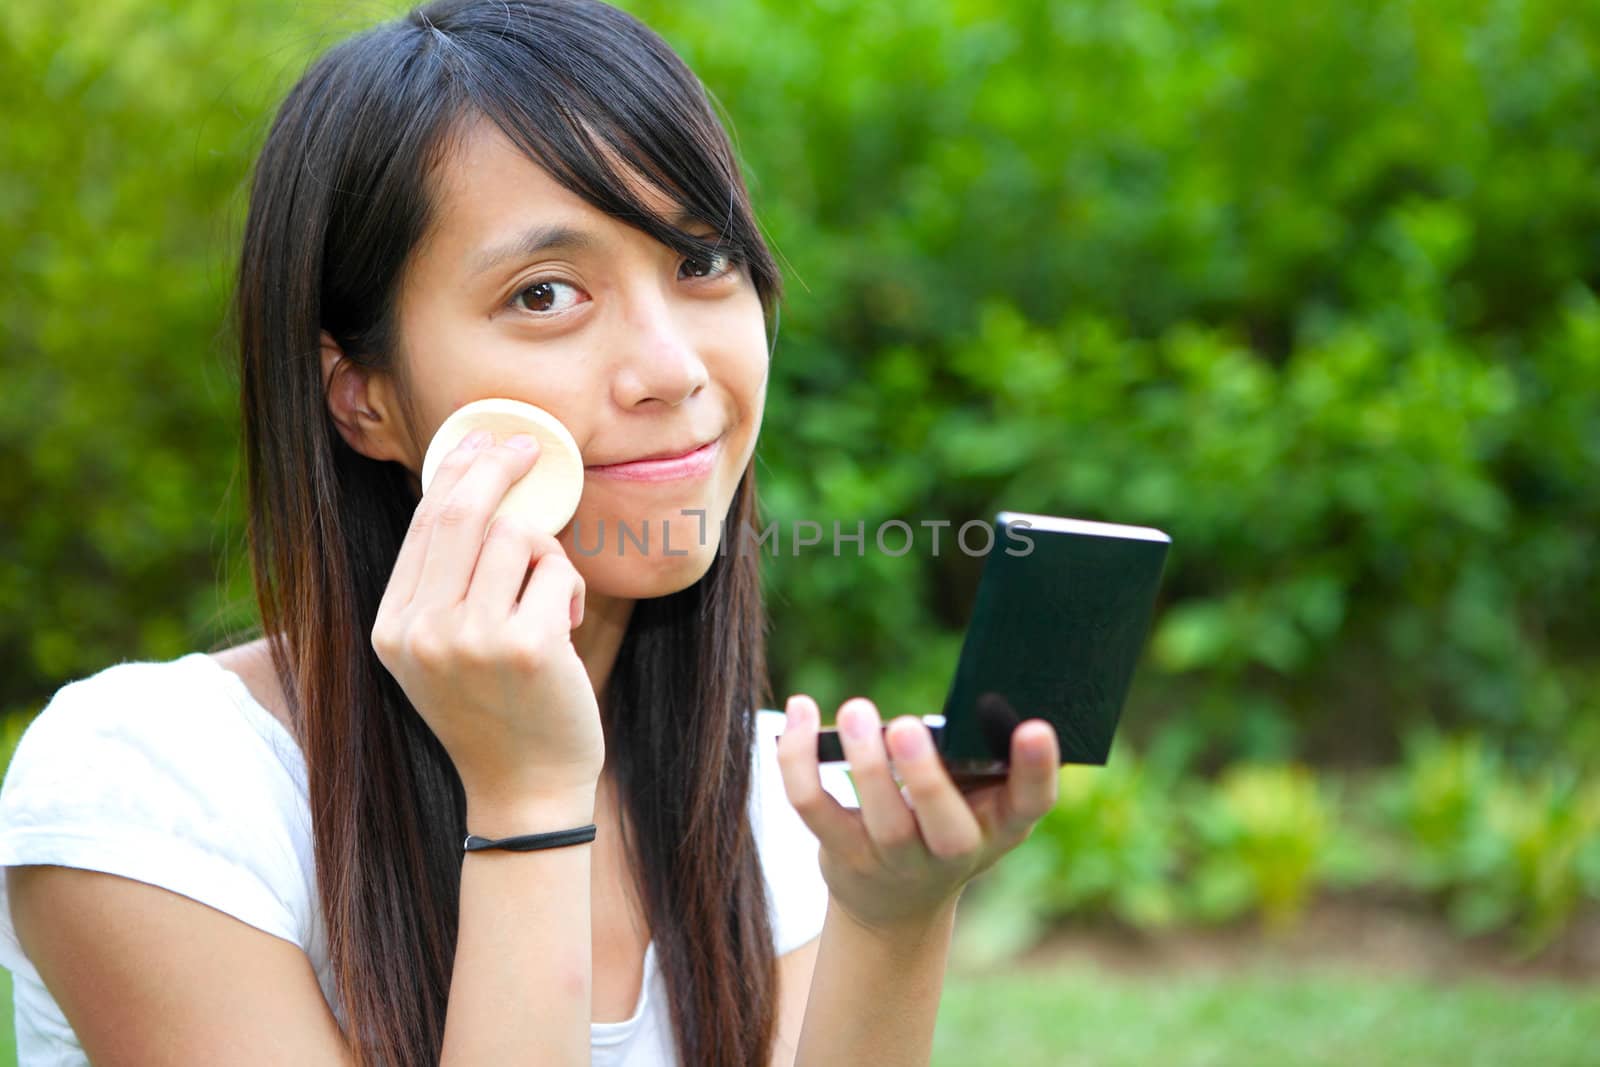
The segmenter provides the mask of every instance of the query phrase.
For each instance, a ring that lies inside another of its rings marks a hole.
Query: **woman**
[[[284,101],[256,167],[236,292],[251,546],[264,639],[167,663],[122,664],[62,689],[21,740],[0,801],[11,930],[0,944],[17,976],[22,1062],[384,1064],[926,1063],[956,900],[965,882],[1019,841],[1055,800],[1056,738],[1042,721],[1016,730],[1011,780],[963,795],[944,772],[921,722],[907,715],[881,734],[872,702],[854,698],[838,710],[855,788],[816,764],[817,705],[798,695],[777,716],[766,689],[753,452],[760,428],[780,276],[759,232],[728,140],[695,76],[637,20],[593,0],[436,3],[337,46],[313,65]],[[494,395],[550,410],[574,432],[587,469],[575,520],[554,539],[489,516],[509,486],[539,462],[538,448],[464,441],[422,493],[418,474],[432,433],[460,405]],[[495,839],[592,825],[594,841],[531,851],[462,851],[464,832]],[[655,552],[621,542],[619,526],[655,531]]]

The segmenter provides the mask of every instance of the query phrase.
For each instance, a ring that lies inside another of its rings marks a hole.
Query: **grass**
[[[1452,1067],[1523,1064],[1558,1067],[1600,1064],[1600,987],[1481,981],[1444,985],[1417,979],[1382,979],[1313,970],[1286,974],[1269,971],[1127,977],[1077,967],[1064,970],[978,977],[951,975],[946,983],[935,1039],[934,1067],[1114,1067],[1161,1064],[1165,1067],[1360,1065],[1448,1064]],[[0,1066],[16,1064],[12,1013],[0,1010]],[[0,969],[0,994],[10,1003],[11,975]]]
[[[1157,1064],[1189,1067],[1270,1065],[1274,1067],[1447,1064],[1453,1067],[1524,1064],[1558,1067],[1600,1064],[1600,986],[1500,982],[1488,980],[1443,984],[1416,977],[1383,978],[1304,967],[1288,972],[1267,969],[1129,977],[1078,967],[1047,972],[947,979],[935,1036],[934,1067],[998,1064],[1007,1067],[1115,1067]]]

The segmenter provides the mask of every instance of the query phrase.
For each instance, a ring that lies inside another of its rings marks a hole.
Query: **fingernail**
[[[480,429],[471,433],[462,441],[461,446],[466,451],[478,450],[492,440],[492,435],[490,431]]]
[[[1047,736],[1038,736],[1028,747],[1026,756],[1038,766],[1046,766],[1051,763],[1050,748]]]
[[[889,742],[892,754],[896,759],[907,760],[922,757],[929,749],[929,737],[925,728],[919,723],[909,727],[901,727],[890,731]]]
[[[537,439],[531,435],[525,434],[516,434],[509,438],[506,443],[508,447],[521,451],[531,451],[537,447]]]
[[[838,716],[838,724],[841,732],[849,739],[858,741],[866,738],[870,731],[870,724],[868,714],[865,708],[853,704],[847,706],[841,710]]]

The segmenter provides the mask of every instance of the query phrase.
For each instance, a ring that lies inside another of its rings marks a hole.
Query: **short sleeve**
[[[826,913],[828,890],[819,866],[819,842],[788,800],[777,761],[776,739],[784,730],[785,718],[782,712],[762,709],[757,716],[757,776],[754,824],[769,896],[776,955],[782,956],[820,935]],[[855,792],[843,764],[824,764],[820,770],[823,788],[846,806],[857,806]]]
[[[261,736],[217,690],[197,684],[201,676],[174,663],[123,663],[62,687],[23,732],[0,788],[0,865],[53,864],[107,872],[166,888],[225,912],[268,933],[304,947],[309,918],[302,871],[287,818],[297,798],[293,782]],[[39,976],[17,941],[4,880],[0,876],[0,965],[38,982]]]

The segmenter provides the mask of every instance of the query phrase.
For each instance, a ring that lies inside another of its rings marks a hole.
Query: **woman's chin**
[[[670,595],[692,586],[710,570],[722,545],[720,523],[706,520],[706,515],[726,513],[726,501],[720,507],[686,508],[629,523],[612,518],[596,519],[590,514],[578,516],[558,537],[570,561],[583,577],[589,592],[618,597],[644,599]]]
[[[619,556],[614,552],[585,556],[580,553],[568,553],[572,563],[583,577],[588,591],[608,596],[635,599],[646,599],[670,595],[692,586],[708,572],[716,558],[718,545],[691,545],[680,553],[675,548],[670,555],[662,553],[626,553]]]

